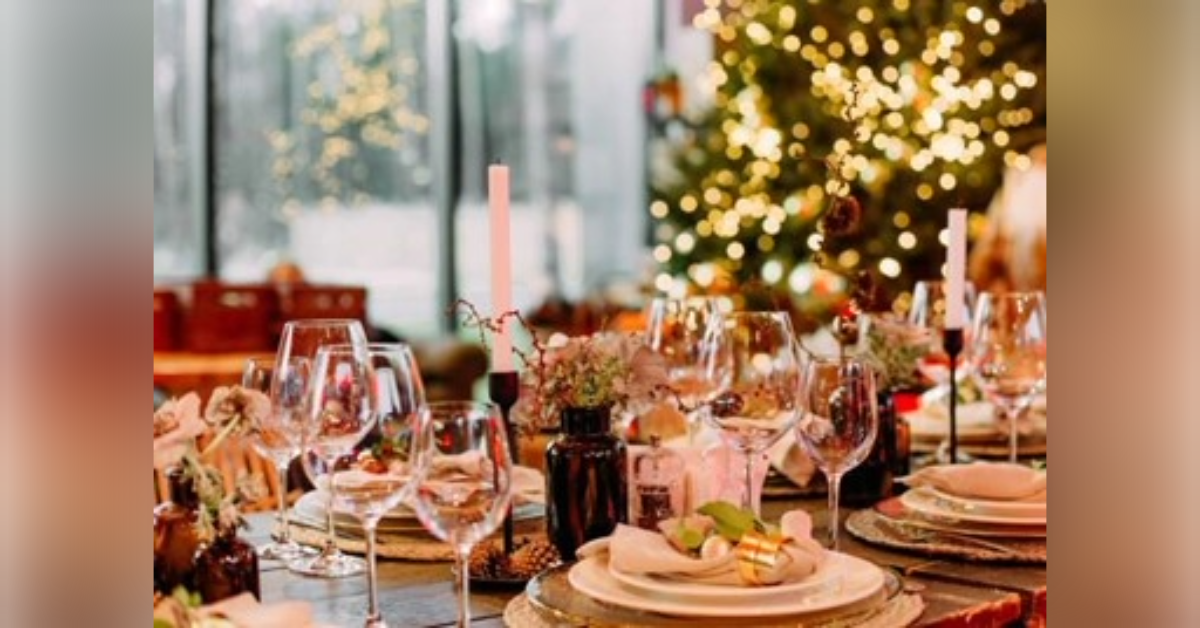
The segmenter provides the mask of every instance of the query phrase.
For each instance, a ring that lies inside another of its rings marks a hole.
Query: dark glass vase
[[[546,450],[547,508],[546,513],[548,536],[563,557],[569,560],[575,556],[576,549],[587,542],[611,534],[618,523],[626,523],[628,518],[627,448],[625,442],[611,433],[611,408],[569,408],[562,412],[562,433]]]
[[[876,440],[867,458],[858,466],[847,473],[842,480],[842,501],[853,506],[866,506],[891,496],[895,493],[895,478],[908,472],[908,435],[906,426],[896,410],[892,391],[883,391],[878,394],[878,405],[879,427]]]
[[[195,576],[197,589],[206,605],[247,592],[253,594],[256,599],[261,599],[260,593],[258,559],[253,546],[241,539],[232,531],[223,531],[214,542],[200,551],[195,560]]]
[[[192,479],[184,474],[183,469],[175,468],[166,472],[170,487],[171,501],[165,502],[154,509],[154,591],[169,595],[179,586],[195,590],[195,557],[201,543],[196,533],[200,504]]]

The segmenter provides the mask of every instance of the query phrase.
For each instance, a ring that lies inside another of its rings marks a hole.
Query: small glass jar
[[[639,527],[649,530],[657,530],[660,521],[684,515],[686,464],[682,456],[668,448],[664,448],[658,435],[651,438],[650,450],[635,457],[633,466],[632,497],[632,521]]]
[[[196,527],[199,517],[199,499],[192,478],[179,468],[173,468],[166,473],[170,488],[171,500],[163,503],[156,507],[153,514],[153,543],[154,591],[170,596],[176,588],[181,586],[193,591],[195,587],[195,557],[200,545]]]

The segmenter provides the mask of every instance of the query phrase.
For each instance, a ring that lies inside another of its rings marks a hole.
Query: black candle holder
[[[488,383],[489,397],[501,410],[513,466],[519,464],[519,446],[515,426],[510,417],[510,411],[519,398],[520,388],[519,375],[514,371],[490,373]],[[514,550],[514,532],[513,509],[510,504],[508,515],[504,523],[504,550],[506,555],[511,555]]]
[[[949,384],[950,388],[949,411],[949,460],[951,464],[956,464],[958,460],[957,448],[958,444],[957,423],[958,390],[957,373],[958,360],[964,346],[964,336],[962,328],[956,329],[944,329],[943,334],[943,346],[949,358]]]

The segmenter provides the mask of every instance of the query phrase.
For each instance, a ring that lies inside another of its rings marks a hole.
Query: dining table
[[[1015,564],[968,562],[915,552],[900,552],[861,542],[849,534],[841,534],[841,550],[891,570],[902,579],[905,592],[920,594],[926,607],[915,625],[944,627],[1045,626],[1047,621],[1047,569],[1045,564]],[[431,627],[456,625],[456,590],[450,562],[379,561],[380,597],[384,618],[393,626]],[[287,600],[304,600],[312,605],[315,619],[326,624],[351,627],[361,625],[368,598],[365,576],[334,580],[315,579],[293,574],[281,563],[265,560],[260,564],[262,601],[267,604]],[[493,588],[474,586],[470,595],[474,626],[506,626],[504,614],[509,602],[522,593],[521,588]],[[790,497],[764,500],[762,514],[769,519],[798,507],[811,513],[818,530],[827,522],[826,501],[815,497]],[[274,514],[259,513],[247,516],[249,528],[244,537],[253,544],[266,544],[275,525]],[[843,518],[853,510],[843,509]]]

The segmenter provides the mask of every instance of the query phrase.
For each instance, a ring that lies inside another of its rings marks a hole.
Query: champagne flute
[[[326,380],[322,398],[324,407],[346,408],[363,401],[364,397],[355,392],[365,380],[365,400],[371,417],[366,437],[359,437],[362,429],[331,429],[326,417],[319,422],[307,441],[309,450],[314,454],[329,446],[322,455],[309,456],[307,466],[316,485],[328,487],[337,513],[351,515],[359,520],[366,542],[368,601],[366,628],[386,628],[378,603],[376,538],[379,522],[390,511],[411,497],[420,473],[416,460],[419,438],[427,410],[422,380],[410,347],[402,344],[373,344],[366,347],[367,362],[364,369],[360,348],[347,345],[332,346],[321,349],[318,367],[320,373],[341,373],[333,384]],[[356,438],[359,442],[347,452],[344,444]],[[365,379],[353,374],[364,372]]]
[[[312,549],[301,545],[291,539],[287,505],[289,466],[292,459],[299,455],[302,436],[303,423],[296,414],[275,412],[276,408],[287,403],[274,403],[275,396],[303,396],[309,375],[309,364],[305,358],[292,358],[287,369],[289,380],[275,385],[274,370],[275,358],[251,358],[247,360],[243,374],[242,387],[264,393],[273,399],[271,411],[267,417],[262,417],[253,438],[253,443],[257,452],[276,466],[279,486],[278,517],[280,528],[272,535],[273,541],[257,550],[260,558],[287,562],[314,553]]]
[[[802,414],[801,385],[801,356],[789,317],[785,312],[740,312],[724,316],[708,330],[701,352],[701,362],[708,392],[704,415],[712,426],[720,431],[726,442],[745,456],[745,489],[742,495],[742,508],[757,511],[754,490],[755,465],[760,463],[763,453],[797,422]]]
[[[687,417],[688,441],[692,444],[700,426],[699,409],[705,397],[706,381],[703,375],[700,357],[703,341],[709,327],[719,320],[721,313],[715,298],[698,296],[679,299],[660,297],[653,300],[650,309],[646,333],[647,347],[664,357],[667,367],[668,382],[675,392],[682,410]]]
[[[878,412],[876,392],[876,373],[869,363],[857,357],[818,357],[812,359],[806,368],[804,380],[804,398],[808,411],[795,430],[796,440],[826,477],[828,486],[830,541],[832,550],[838,551],[840,481],[844,474],[859,465],[871,451],[878,432]]]
[[[1018,452],[1018,431],[1017,422],[1022,413],[1029,408],[1037,394],[1045,387],[1047,376],[1047,332],[1045,298],[1041,292],[1015,292],[1003,294],[987,293],[980,298],[974,318],[973,341],[967,351],[974,378],[993,404],[1001,411],[1009,432],[1009,460],[1016,463]]]
[[[297,378],[297,365],[307,365],[311,376],[315,374],[312,370],[319,348],[330,345],[347,344],[366,347],[366,333],[359,321],[348,319],[312,319],[287,322],[284,328],[276,358],[272,388],[272,412],[287,417],[280,419],[307,425],[310,414],[310,381]],[[344,556],[337,547],[333,516],[332,495],[327,503],[328,538],[319,555],[314,558],[302,558],[288,562],[289,570],[315,577],[338,578],[361,573],[365,566],[363,561]]]
[[[418,518],[430,533],[454,547],[457,558],[459,616],[457,626],[464,628],[470,627],[469,588],[469,558],[473,545],[496,530],[506,515],[512,498],[512,462],[504,422],[499,409],[495,404],[483,402],[438,402],[429,404],[428,420],[422,433],[419,463],[424,472],[417,488],[415,504]]]

